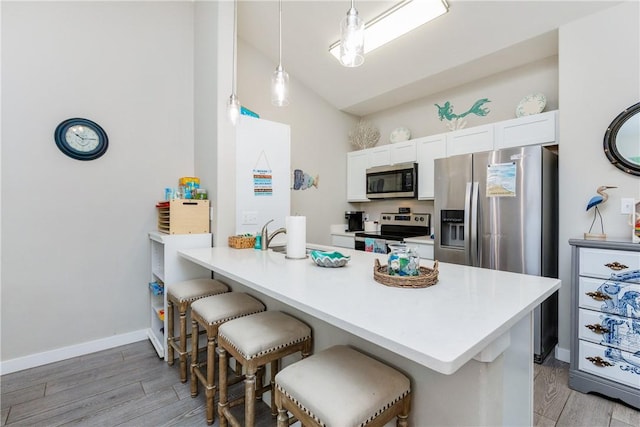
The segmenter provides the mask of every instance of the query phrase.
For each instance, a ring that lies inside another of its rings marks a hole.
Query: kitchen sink
[[[268,248],[274,252],[286,254],[286,245],[280,245],[276,246],[272,246]],[[308,254],[312,251],[317,249],[307,247],[306,250],[306,254]]]

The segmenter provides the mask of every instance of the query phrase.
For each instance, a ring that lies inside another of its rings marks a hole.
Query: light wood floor
[[[0,376],[1,400],[0,426],[54,426],[63,425],[98,426],[206,426],[203,393],[195,399],[190,397],[189,385],[180,383],[177,365],[170,367],[158,357],[148,340],[31,369]],[[607,427],[640,426],[640,412],[622,404],[598,396],[581,394],[567,388],[568,365],[550,358],[542,365],[535,365],[535,424],[541,426],[600,426]],[[269,408],[263,403],[258,403],[258,427],[275,425],[269,414]],[[243,393],[239,384],[232,389],[232,394]],[[238,415],[240,419],[242,409],[238,406]]]

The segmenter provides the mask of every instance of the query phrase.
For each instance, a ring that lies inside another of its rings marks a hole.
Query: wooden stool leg
[[[199,363],[199,358],[198,354],[199,350],[199,344],[197,339],[192,341],[192,352],[191,361],[190,378],[190,382],[191,396],[195,398],[198,394],[198,379],[195,370]],[[196,320],[192,320],[192,336],[199,337],[199,326]]]
[[[185,303],[179,305],[179,309],[180,337],[180,350],[179,354],[180,372],[180,379],[183,383],[187,381],[187,335],[186,316],[187,304]]]
[[[206,404],[207,422],[209,425],[213,424],[215,415],[214,401],[216,388],[215,383],[215,356],[216,346],[215,337],[208,337],[207,348],[207,372],[206,376],[207,380],[205,396],[206,398]]]
[[[397,427],[408,427],[408,418],[410,411],[411,393],[410,395],[405,396],[402,403],[402,407],[400,412],[397,417],[397,421],[396,423]]]
[[[276,397],[275,389],[276,391],[275,382],[275,377],[279,369],[279,359],[278,359],[271,362],[270,369],[270,377],[271,399],[271,414],[273,418],[277,415],[276,406],[275,395]]]
[[[255,408],[256,386],[256,369],[251,367],[251,370],[247,369],[247,372],[245,382],[245,427],[254,427],[255,421]]]
[[[219,423],[220,427],[227,427],[227,420],[224,411],[228,405],[227,396],[227,354],[225,349],[221,347],[218,347],[219,375],[219,400],[218,407]]]
[[[276,389],[272,389],[272,393],[275,397],[275,404],[277,407],[277,427],[288,427],[289,423],[287,410],[283,408],[282,397],[281,393]]]
[[[174,352],[173,348],[171,344],[174,338],[174,318],[173,314],[174,306],[172,302],[167,298],[167,341],[166,345],[167,351],[167,362],[171,367],[174,363]]]

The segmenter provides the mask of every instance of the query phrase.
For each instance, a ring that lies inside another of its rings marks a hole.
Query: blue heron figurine
[[[608,196],[605,190],[614,188],[618,188],[614,186],[599,186],[596,191],[598,195],[592,197],[589,201],[587,205],[586,210],[587,211],[593,208],[594,210],[594,218],[592,222],[591,226],[589,230],[589,234],[590,234],[595,223],[597,216],[600,220],[601,230],[602,236],[604,236],[603,220],[598,208],[598,206],[604,203],[608,200]]]

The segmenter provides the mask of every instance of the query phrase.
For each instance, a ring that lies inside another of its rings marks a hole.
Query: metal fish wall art
[[[318,188],[319,175],[313,176],[299,169],[295,169],[293,175],[293,190],[305,190],[312,187]]]

